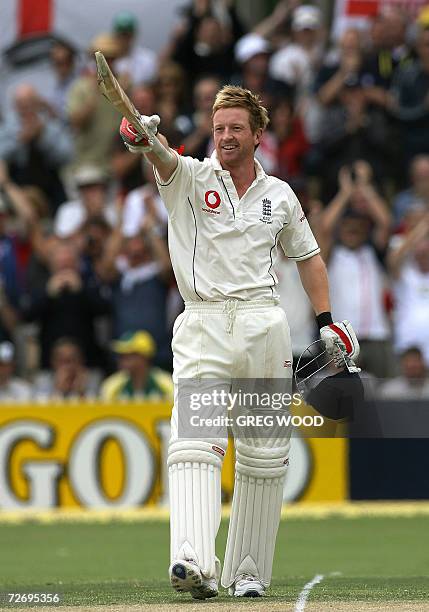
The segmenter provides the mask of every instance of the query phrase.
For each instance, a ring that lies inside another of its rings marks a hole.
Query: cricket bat
[[[169,155],[168,151],[159,141],[153,133],[147,130],[141,119],[140,114],[136,108],[122,88],[112,72],[102,52],[96,51],[95,56],[97,68],[97,78],[98,86],[101,92],[124,118],[125,118],[131,123],[139,135],[145,138],[152,147],[153,152],[162,159]]]

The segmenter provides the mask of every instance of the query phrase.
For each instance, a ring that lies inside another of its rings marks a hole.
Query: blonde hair
[[[238,86],[226,85],[217,93],[212,111],[212,118],[219,109],[230,108],[243,108],[249,112],[249,121],[252,132],[255,133],[258,129],[264,130],[267,126],[269,122],[268,111],[262,104],[260,97],[249,90]]]

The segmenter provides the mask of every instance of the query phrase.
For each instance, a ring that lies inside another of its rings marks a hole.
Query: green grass
[[[71,605],[153,603],[184,601],[170,590],[167,577],[168,557],[168,524],[164,522],[127,523],[112,522],[105,524],[43,524],[29,523],[0,525],[0,590],[55,590],[64,593],[65,603]],[[310,600],[339,601],[381,601],[406,600],[425,601],[429,600],[429,582],[427,576],[429,565],[429,519],[424,517],[394,518],[329,518],[321,520],[291,519],[281,523],[279,533],[270,594],[273,600],[294,602],[305,583],[318,573],[326,574],[326,579],[312,590]],[[218,549],[221,559],[226,539],[226,524],[222,523],[218,539]],[[223,590],[220,600],[227,598]]]

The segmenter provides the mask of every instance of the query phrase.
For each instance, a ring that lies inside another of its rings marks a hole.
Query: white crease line
[[[306,584],[302,590],[299,595],[296,603],[294,612],[303,612],[305,608],[306,603],[311,590],[314,586],[318,584],[324,579],[325,575],[321,574],[317,574],[313,579]]]
[[[317,574],[313,579],[306,584],[300,593],[297,600],[295,607],[294,612],[302,612],[305,610],[305,606],[310,593],[311,589],[322,581],[326,576],[322,574]],[[330,573],[329,572],[329,576],[341,576],[343,572],[335,571]]]

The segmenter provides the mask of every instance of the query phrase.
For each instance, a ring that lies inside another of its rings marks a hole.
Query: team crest
[[[272,223],[272,221],[271,200],[264,198],[262,201],[262,216],[259,220],[265,223],[268,224]]]

